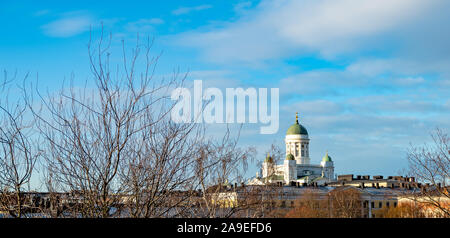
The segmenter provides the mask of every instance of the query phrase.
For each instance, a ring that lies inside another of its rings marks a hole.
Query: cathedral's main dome
[[[306,128],[301,125],[297,123],[289,127],[286,133],[288,135],[308,135]]]
[[[299,125],[298,119],[298,115],[296,115],[296,123],[290,126],[287,131],[286,134],[289,135],[308,135],[308,133],[305,127],[303,127],[300,123]]]

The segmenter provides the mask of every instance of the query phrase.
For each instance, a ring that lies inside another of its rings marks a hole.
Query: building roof
[[[316,182],[322,180],[326,180],[328,179],[322,176],[315,178],[311,181],[314,182]]]
[[[303,127],[300,123],[299,125],[298,118],[298,114],[296,114],[296,122],[287,129],[286,135],[308,135],[308,133],[305,127]]]
[[[284,180],[284,176],[280,175],[273,174],[265,178],[267,179],[275,181],[280,180]]]

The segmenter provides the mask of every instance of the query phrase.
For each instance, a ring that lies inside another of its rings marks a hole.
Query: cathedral
[[[309,147],[310,140],[306,128],[299,123],[297,113],[295,123],[288,128],[285,139],[286,151],[286,157],[282,164],[276,164],[273,158],[268,154],[262,165],[262,176],[253,180],[253,184],[270,183],[274,183],[281,182],[285,184],[299,183],[302,184],[312,184],[314,183],[319,185],[336,180],[335,179],[334,172],[334,164],[327,151],[320,164],[310,164]]]

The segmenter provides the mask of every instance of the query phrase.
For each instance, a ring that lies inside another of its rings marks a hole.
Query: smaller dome
[[[295,157],[290,153],[286,156],[286,160],[295,160]]]
[[[329,157],[328,152],[326,152],[326,154],[322,159],[323,162],[332,162],[332,160],[330,156]]]
[[[273,159],[270,155],[269,153],[268,153],[266,158],[265,158],[264,162],[273,163]]]

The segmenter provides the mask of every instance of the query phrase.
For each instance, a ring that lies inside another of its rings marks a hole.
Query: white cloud
[[[424,1],[420,0],[380,0],[376,1],[370,0],[351,1],[347,0],[327,0],[319,1],[305,0],[299,1],[291,0],[267,1],[262,1],[254,10],[248,12],[238,21],[225,23],[223,27],[205,31],[193,31],[178,35],[173,39],[177,44],[200,49],[207,60],[219,62],[248,62],[275,59],[282,57],[297,55],[304,52],[318,52],[324,57],[331,59],[341,54],[348,54],[363,50],[373,50],[385,47],[387,36],[394,41],[418,32],[407,32],[404,28],[414,28],[417,23],[433,14],[433,10],[446,3],[441,0]],[[430,26],[421,26],[419,30],[427,28]]]
[[[221,89],[230,88],[235,88],[241,86],[241,81],[236,77],[232,71],[224,70],[197,70],[188,72],[187,79],[190,81],[187,81],[185,86],[190,87],[192,86],[193,80],[202,80],[203,88],[210,88],[212,87]]]
[[[158,25],[165,23],[163,22],[165,21],[159,18],[152,18],[148,19],[141,19],[135,23],[143,24],[147,24]]]
[[[437,58],[432,60],[425,60],[419,57],[401,57],[396,58],[387,58],[365,59],[358,60],[352,63],[347,67],[347,71],[364,75],[371,76],[387,73],[402,74],[415,74],[435,72],[445,73],[450,74],[450,59]]]
[[[429,139],[425,136],[436,126],[449,128],[448,111],[450,103],[447,98],[450,82],[449,77],[440,77],[443,71],[450,75],[450,44],[450,30],[442,26],[449,21],[448,2],[437,0],[424,1],[418,0],[361,0],[357,1],[343,0],[290,0],[268,1],[264,0],[252,10],[241,11],[238,5],[236,9],[241,19],[207,27],[173,36],[172,41],[179,45],[198,49],[208,62],[239,64],[283,59],[305,53],[318,53],[324,58],[331,60],[346,58],[340,62],[348,65],[345,69],[314,70],[293,75],[282,79],[279,83],[283,103],[280,114],[280,137],[270,137],[267,141],[274,139],[282,140],[286,129],[294,120],[294,112],[299,111],[302,122],[310,133],[314,159],[319,160],[327,148],[331,151],[341,171],[346,167],[362,171],[390,168],[390,164],[404,161],[403,152],[411,143],[422,143]],[[255,144],[254,135],[243,139]],[[257,137],[264,144],[264,137]]]
[[[347,71],[348,70],[314,70],[294,75],[281,79],[279,85],[281,95],[287,95],[291,94],[302,95],[311,95],[332,96],[336,93],[338,89],[359,88],[367,87],[378,83],[380,82],[372,80],[367,77],[363,77],[359,74]]]
[[[448,102],[445,103],[441,100],[437,100],[428,95],[394,95],[376,95],[353,97],[343,102],[347,108],[349,108],[354,112],[360,114],[382,114],[395,116],[408,114],[407,115],[423,117],[432,114],[438,113],[443,117],[448,117],[450,114],[448,110]]]
[[[164,24],[164,20],[163,20],[159,18],[151,18],[149,19],[141,19],[137,21],[127,23],[126,27],[125,25],[125,30],[129,32],[134,32],[143,33],[153,31],[155,25],[159,25]]]
[[[449,87],[450,89],[450,79],[444,79],[439,81],[438,82],[438,86],[445,87]]]
[[[74,36],[80,34],[89,30],[94,23],[93,18],[88,15],[80,15],[68,14],[60,19],[59,19],[42,26],[42,29],[46,35],[53,37],[69,37]]]
[[[305,115],[307,115],[311,117],[318,115],[333,115],[338,113],[342,111],[342,106],[337,103],[332,101],[326,100],[321,100],[304,101],[286,105],[284,105],[281,109],[287,112],[292,112],[293,108],[294,109],[300,113],[300,116]]]
[[[199,11],[208,9],[213,7],[210,5],[198,5],[200,6],[188,7],[181,7],[176,9],[172,11],[172,14],[176,15],[180,15],[187,14],[194,11]]]
[[[243,14],[247,12],[252,5],[252,2],[250,1],[243,1],[245,2],[240,2],[236,4],[235,4],[233,8],[235,12],[239,14]]]
[[[417,85],[422,83],[426,81],[425,80],[423,77],[408,77],[404,78],[400,78],[395,80],[396,82],[396,84],[406,86],[413,85]]]
[[[271,18],[279,18],[276,25],[280,28],[279,31],[280,35],[288,40],[297,44],[319,50],[326,54],[330,53],[334,53],[354,47],[354,40],[364,38],[376,34],[389,31],[419,15],[424,9],[430,5],[434,1],[408,0],[398,0],[394,1],[386,0],[377,0],[379,1],[365,0],[356,1],[350,0],[334,0],[332,1],[294,1],[273,14]]]

